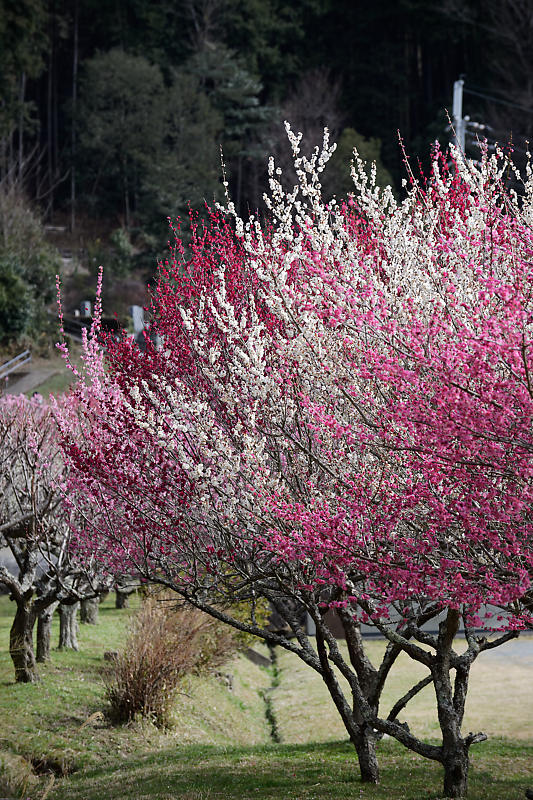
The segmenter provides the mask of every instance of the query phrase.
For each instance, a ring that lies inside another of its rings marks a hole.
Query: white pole
[[[464,156],[465,144],[465,123],[462,112],[463,100],[463,92],[464,80],[460,79],[454,82],[453,99],[453,123],[455,130],[455,144]]]

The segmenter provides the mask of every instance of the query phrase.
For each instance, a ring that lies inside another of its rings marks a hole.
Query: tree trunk
[[[20,83],[19,104],[20,105],[19,112],[18,137],[18,178],[22,183],[23,175],[23,171],[24,155],[23,151],[24,139],[24,108],[26,85],[26,74],[22,71]]]
[[[445,754],[443,762],[444,770],[444,796],[451,798],[466,798],[467,794],[467,786],[469,762],[468,748],[464,742],[456,742],[452,750],[449,754]]]
[[[86,599],[81,601],[80,610],[80,622],[94,625],[98,624],[99,597],[94,597],[96,598]]]
[[[468,744],[461,735],[461,731],[469,674],[469,667],[464,665],[456,670],[455,692],[450,678],[450,659],[453,641],[458,629],[460,617],[458,609],[448,608],[446,620],[439,624],[438,649],[432,668],[433,682],[436,698],[439,723],[442,734],[442,762],[444,769],[444,796],[452,798],[466,798],[469,760]]]
[[[116,588],[115,592],[116,596],[115,601],[115,608],[119,609],[129,608],[129,593],[122,592]]]
[[[376,736],[373,730],[367,725],[361,725],[357,734],[350,733],[350,735],[358,756],[361,778],[361,782],[377,784],[379,781],[379,767],[376,752]]]
[[[48,68],[47,83],[47,99],[46,104],[47,126],[47,187],[49,194],[48,198],[49,208],[49,215],[50,221],[53,217],[53,137],[52,133],[53,117],[53,102],[52,98],[53,86],[54,52],[54,37],[53,12],[50,16],[50,42]]]
[[[50,659],[50,646],[52,619],[54,612],[58,605],[56,601],[49,606],[39,614],[37,624],[37,647],[36,660],[40,663],[44,663]]]
[[[71,233],[74,233],[76,222],[76,173],[75,169],[76,151],[76,124],[77,82],[79,51],[79,5],[78,0],[74,1],[73,36],[72,86],[71,98],[72,108],[71,133]]]
[[[328,661],[323,635],[317,624],[316,634],[317,649],[322,668],[322,678],[339,712],[349,736],[356,750],[359,762],[361,782],[377,784],[379,780],[379,768],[375,749],[376,739],[372,728],[364,723],[360,724],[356,720],[353,712],[345,699],[334,672]]]
[[[69,604],[71,605],[60,604],[59,608],[60,622],[60,626],[59,649],[72,649],[77,651],[79,648],[77,638],[78,629],[77,616],[76,618],[79,603]]]
[[[10,655],[14,665],[16,681],[26,683],[38,681],[33,643],[33,629],[35,622],[35,613],[30,603],[17,602],[17,608],[15,616],[10,632]]]

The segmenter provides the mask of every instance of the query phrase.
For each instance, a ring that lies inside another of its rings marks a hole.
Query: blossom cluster
[[[381,190],[356,157],[353,168],[354,194],[345,202],[323,202],[319,176],[332,151],[327,137],[309,160],[300,156],[300,138],[288,129],[299,183],[286,192],[279,169],[270,161],[269,224],[239,218],[233,206],[212,213],[206,226],[193,225],[192,243],[186,252],[179,240],[160,270],[150,314],[163,346],[139,352],[128,339],[107,342],[105,358],[97,345],[98,330],[86,344],[87,371],[75,390],[78,417],[86,427],[85,444],[73,443],[73,422],[62,416],[65,445],[71,461],[73,486],[96,500],[102,511],[85,543],[118,569],[157,573],[188,591],[191,585],[227,594],[275,585],[321,595],[325,604],[361,609],[379,623],[393,603],[397,609],[436,600],[443,607],[466,608],[476,622],[488,604],[509,611],[505,624],[519,627],[531,621],[527,610],[533,564],[531,517],[533,487],[531,291],[533,179],[529,171],[520,197],[505,186],[510,163],[502,153],[484,154],[479,165],[458,158],[450,167],[436,150],[431,175],[418,182],[411,174],[401,201],[389,189]]]

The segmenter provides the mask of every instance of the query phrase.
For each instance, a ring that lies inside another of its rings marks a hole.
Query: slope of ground
[[[176,700],[173,729],[165,733],[142,721],[121,728],[108,725],[102,714],[105,704],[101,673],[104,650],[121,647],[130,611],[116,611],[109,599],[101,608],[99,626],[80,626],[80,653],[53,651],[51,664],[41,667],[41,682],[33,685],[14,685],[12,667],[7,653],[8,633],[13,607],[5,596],[0,601],[0,796],[40,800],[232,800],[350,800],[438,800],[442,777],[440,766],[408,752],[391,740],[380,742],[381,786],[363,786],[358,782],[355,755],[324,691],[312,672],[286,653],[278,653],[279,685],[272,690],[273,669],[257,666],[241,655],[223,668],[220,677],[188,678]],[[533,738],[528,731],[531,708],[529,649],[531,640],[524,640],[526,649],[512,654],[513,645],[507,645],[508,660],[487,662],[473,678],[470,719],[475,730],[483,726],[505,738],[494,738],[473,750],[470,800],[523,800],[525,787],[532,786]],[[431,691],[419,697],[410,717],[415,728],[431,736],[434,729]],[[411,665],[400,663],[391,683],[390,700],[414,676]],[[265,696],[269,697],[282,743],[273,743],[271,719],[267,721]],[[370,647],[379,650],[379,642],[371,642]]]

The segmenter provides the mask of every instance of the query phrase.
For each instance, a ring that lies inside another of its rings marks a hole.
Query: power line
[[[529,108],[519,104],[514,103],[510,101],[501,99],[482,92],[467,88],[463,88],[463,92],[468,94],[477,96],[495,103],[506,105],[526,112],[527,113],[533,113],[533,108]]]
[[[498,131],[489,125],[470,120],[470,116],[463,116],[463,92],[480,97],[488,101],[513,107],[533,114],[533,109],[529,109],[524,106],[492,96],[488,93],[464,87],[464,78],[455,81],[453,88],[453,122],[447,130],[453,130],[455,143],[458,148],[459,153],[465,154],[465,138],[467,137],[470,145],[477,145],[483,147],[483,141],[478,140],[476,131],[485,131],[484,141],[489,150],[494,150],[498,143],[494,136]],[[512,148],[513,152],[528,154],[528,150],[513,144]],[[528,137],[515,132],[515,136],[524,141],[528,145]]]

